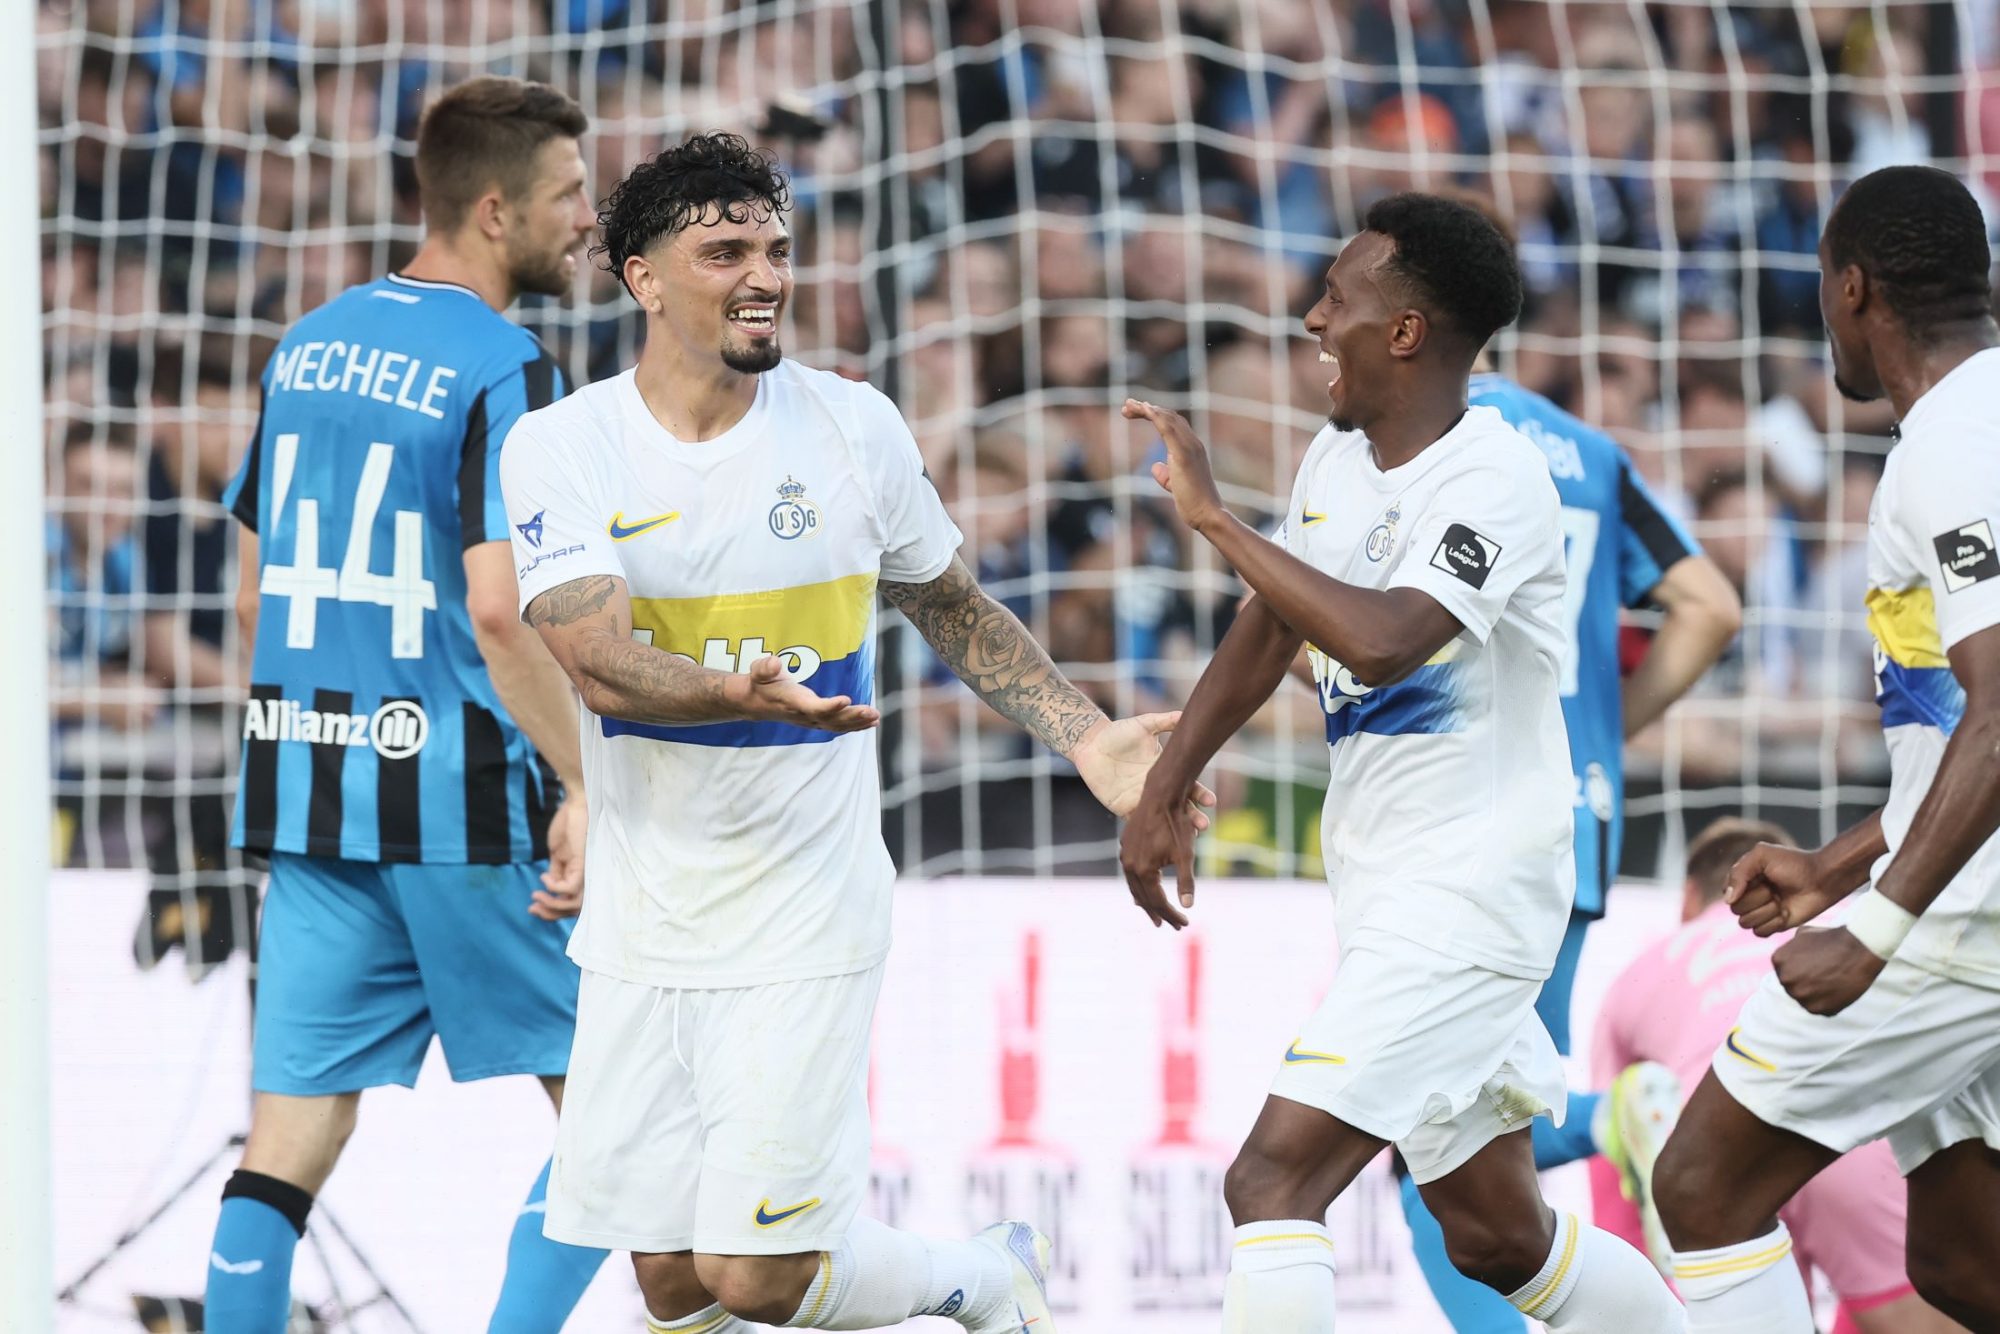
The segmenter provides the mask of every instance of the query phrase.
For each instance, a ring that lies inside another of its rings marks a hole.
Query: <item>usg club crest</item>
[[[1367,536],[1364,552],[1371,563],[1381,563],[1391,553],[1395,539],[1396,527],[1400,520],[1400,502],[1396,502],[1384,515],[1382,520]]]
[[[781,500],[770,511],[768,518],[769,527],[773,534],[784,541],[815,536],[821,528],[821,514],[817,506],[805,497],[806,487],[788,475],[786,480],[776,488]]]

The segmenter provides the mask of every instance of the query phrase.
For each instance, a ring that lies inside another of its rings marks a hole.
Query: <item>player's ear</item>
[[[1390,328],[1390,352],[1393,357],[1407,358],[1416,354],[1426,340],[1428,333],[1428,322],[1423,312],[1414,308],[1403,308],[1395,313]]]
[[[474,202],[468,219],[487,240],[498,243],[505,239],[507,201],[501,188],[495,183]]]
[[[659,314],[662,308],[663,296],[660,290],[659,276],[653,265],[641,254],[632,254],[627,256],[622,267],[622,275],[626,285],[642,309],[649,314]]]
[[[1858,264],[1849,264],[1843,268],[1841,275],[1841,296],[1843,304],[1856,316],[1863,314],[1868,308],[1874,293],[1866,272]]]

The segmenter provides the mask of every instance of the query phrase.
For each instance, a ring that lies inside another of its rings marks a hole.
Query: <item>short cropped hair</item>
[[[447,231],[459,226],[478,199],[496,183],[509,200],[519,198],[532,187],[536,155],[545,143],[557,138],[580,139],[590,127],[587,115],[574,99],[548,84],[507,77],[481,75],[448,89],[425,110],[418,128],[415,167],[421,205],[428,227]]]
[[[1695,884],[1703,902],[1712,903],[1723,897],[1732,868],[1737,861],[1759,843],[1771,843],[1786,847],[1795,847],[1796,843],[1784,829],[1772,823],[1737,817],[1723,817],[1709,824],[1694,838],[1686,853],[1686,877]]]
[[[1950,173],[1930,166],[1894,166],[1872,172],[1853,183],[1836,203],[1824,230],[1828,255],[1836,271],[1855,264],[1882,292],[1889,309],[1913,335],[1920,336],[1942,325],[1978,319],[1991,311],[1990,255],[1985,220],[1968,187]]]
[[[1363,227],[1388,236],[1395,246],[1391,267],[1408,283],[1419,309],[1478,350],[1498,331],[1519,318],[1524,299],[1521,272],[1507,236],[1485,214],[1463,202],[1431,194],[1408,192],[1389,196],[1369,208]]]
[[[780,215],[790,208],[789,180],[767,150],[755,149],[739,134],[719,133],[697,134],[637,164],[599,208],[598,223],[602,240],[592,251],[622,283],[625,259],[644,252],[662,237],[670,238],[714,213],[722,220],[740,224],[756,217]]]

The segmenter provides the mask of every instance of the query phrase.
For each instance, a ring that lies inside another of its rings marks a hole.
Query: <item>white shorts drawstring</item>
[[[673,1002],[671,1037],[673,1055],[686,1073],[693,1073],[680,1047],[679,1035],[682,989],[659,988],[655,990],[642,1027],[649,1027],[656,1016],[662,1002],[671,994]]]
[[[674,1004],[672,1026],[672,1042],[674,1056],[685,1072],[692,1074],[691,1068],[682,1053],[679,1038],[682,990],[676,989],[674,993]]]

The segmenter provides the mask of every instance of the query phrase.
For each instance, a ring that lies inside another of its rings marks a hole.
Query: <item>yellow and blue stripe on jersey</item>
[[[874,680],[872,625],[877,576],[869,573],[776,590],[682,598],[632,598],[634,633],[660,649],[717,670],[744,671],[760,657],[774,654],[784,659],[793,679],[822,698],[845,696],[858,705],[872,704]],[[775,722],[735,722],[694,725],[658,725],[602,718],[605,737],[629,736],[692,745],[737,748],[825,743],[843,734]]]
[[[1359,682],[1348,669],[1309,645],[1308,649],[1321,705],[1326,714],[1326,736],[1330,745],[1362,732],[1377,735],[1439,734],[1460,731],[1463,725],[1462,694],[1457,681],[1456,644],[1449,644],[1429,661],[1399,682],[1375,688]]]
[[[1876,642],[1876,683],[1883,728],[1911,725],[1931,726],[1950,736],[1964,713],[1965,693],[1952,673],[1938,633],[1933,591],[1922,585],[1906,590],[1870,589],[1866,595],[1869,629]]]

